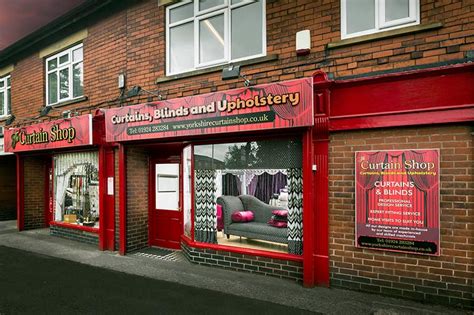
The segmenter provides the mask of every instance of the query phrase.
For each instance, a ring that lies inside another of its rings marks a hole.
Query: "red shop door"
[[[180,237],[182,233],[181,189],[181,165],[179,160],[152,160],[150,170],[150,216],[149,227],[150,245],[168,248],[180,249]]]

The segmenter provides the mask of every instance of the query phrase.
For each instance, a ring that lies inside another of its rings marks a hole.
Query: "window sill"
[[[417,25],[383,32],[346,39],[331,43],[327,44],[327,49],[335,49],[349,46],[361,43],[365,43],[382,39],[408,34],[426,31],[438,29],[444,26],[439,22],[425,25]]]
[[[0,122],[3,122],[9,119],[10,117],[11,119],[11,114],[7,115],[0,116]]]
[[[80,230],[91,233],[95,233],[98,234],[100,230],[101,229],[91,227],[83,226],[75,224],[66,223],[62,222],[61,222],[54,221],[50,222],[50,225],[56,226],[64,228],[68,228],[73,229]]]
[[[56,103],[52,105],[46,105],[46,107],[57,108],[73,104],[81,102],[88,100],[88,98],[87,96],[83,96],[71,100],[65,101],[58,103]]]
[[[263,250],[247,248],[243,247],[238,247],[215,244],[205,243],[198,242],[190,240],[187,236],[181,235],[181,241],[185,242],[187,246],[196,248],[205,249],[210,249],[218,251],[224,251],[241,254],[257,256],[276,259],[283,260],[302,262],[303,260],[303,256],[300,256],[289,254],[284,253],[267,251]]]
[[[228,66],[228,64],[224,64],[203,69],[196,70],[180,74],[162,77],[157,79],[155,82],[156,84],[168,82],[185,78],[187,78],[210,73],[215,72],[222,71],[223,67]],[[278,60],[279,56],[275,54],[269,55],[262,57],[237,62],[233,65],[238,65],[242,66],[251,65],[272,61]]]

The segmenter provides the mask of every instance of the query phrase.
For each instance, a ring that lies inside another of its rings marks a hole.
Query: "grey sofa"
[[[217,204],[221,205],[223,210],[224,228],[224,232],[227,236],[228,239],[230,235],[242,236],[255,239],[287,244],[288,242],[288,228],[279,228],[268,225],[268,221],[271,219],[273,210],[282,210],[286,208],[271,206],[250,195],[242,195],[237,197],[233,196],[221,196],[217,198]],[[251,222],[240,223],[232,222],[231,216],[234,211],[245,211],[248,210],[253,211],[255,219]]]

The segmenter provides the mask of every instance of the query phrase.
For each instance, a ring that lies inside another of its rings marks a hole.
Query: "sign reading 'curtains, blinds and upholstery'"
[[[439,198],[439,150],[402,150],[398,151],[376,151],[356,152],[355,156],[356,182],[356,242],[358,247],[377,249],[400,251],[420,254],[435,255],[440,255]]]
[[[313,126],[313,101],[312,78],[305,78],[296,80],[281,82],[181,98],[118,108],[108,109],[105,114],[106,128],[106,138],[108,142],[164,138],[180,136],[199,135],[286,128]]]

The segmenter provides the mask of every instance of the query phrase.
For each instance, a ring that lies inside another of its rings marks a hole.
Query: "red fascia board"
[[[409,112],[409,113],[372,115],[363,117],[343,117],[330,120],[329,131],[338,131],[360,129],[362,129],[405,126],[424,125],[430,125],[437,124],[470,122],[474,121],[474,105],[468,107],[448,109],[443,110],[435,109],[424,111]]]
[[[281,260],[293,261],[298,262],[303,262],[303,257],[289,254],[275,252],[271,252],[265,251],[246,248],[236,247],[214,244],[206,243],[194,242],[190,240],[186,236],[182,235],[181,239],[187,246],[202,249],[209,249],[218,251],[222,251],[236,253],[246,255],[263,257],[276,259]]]
[[[474,90],[471,85],[474,80],[474,65],[468,64],[420,70],[380,76],[337,81],[333,81],[329,87],[331,91],[330,126],[331,131],[352,129],[445,123],[465,121],[473,121],[473,116],[471,110],[474,105]]]

